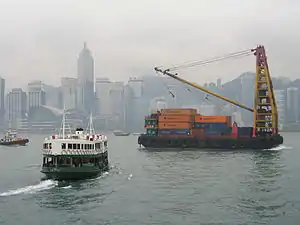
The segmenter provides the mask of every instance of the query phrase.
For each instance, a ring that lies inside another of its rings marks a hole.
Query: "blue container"
[[[178,135],[188,135],[190,134],[190,130],[188,129],[181,129],[179,130],[160,130],[159,129],[158,134],[167,135],[173,134]]]
[[[207,131],[222,131],[228,128],[228,125],[225,123],[195,123],[195,128],[201,128]]]

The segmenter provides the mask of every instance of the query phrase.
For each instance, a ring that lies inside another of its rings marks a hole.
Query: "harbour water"
[[[297,224],[300,218],[300,197],[299,193],[300,181],[300,168],[299,133],[284,133],[284,145],[274,149],[258,152],[235,153],[231,152],[207,152],[203,151],[191,152],[149,152],[138,149],[137,136],[117,137],[113,135],[108,135],[110,171],[99,178],[76,182],[58,182],[50,180],[42,180],[43,176],[40,172],[42,136],[33,135],[29,137],[31,141],[27,147],[0,147],[0,224],[14,225],[19,224],[25,225],[100,224],[128,224],[132,225],[153,224],[170,224],[175,225],[190,224],[222,224],[226,225],[245,224],[249,225],[254,224],[290,225]]]

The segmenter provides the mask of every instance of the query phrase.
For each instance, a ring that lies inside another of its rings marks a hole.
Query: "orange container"
[[[195,137],[201,137],[205,136],[205,133],[203,129],[199,128],[194,128],[192,129],[191,130],[191,135]]]
[[[204,116],[196,115],[195,118],[195,122],[200,123],[224,123],[231,124],[231,117],[229,116]]]
[[[194,116],[192,115],[187,115],[171,114],[167,114],[165,115],[160,115],[159,118],[159,122],[194,122]]]
[[[177,109],[163,109],[161,110],[161,114],[183,114],[187,115],[192,114],[197,114],[197,110],[196,109],[186,108],[179,108]]]
[[[193,125],[193,123],[187,122],[159,122],[158,127],[160,129],[190,129]]]

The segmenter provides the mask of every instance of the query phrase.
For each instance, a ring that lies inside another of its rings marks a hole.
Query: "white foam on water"
[[[279,146],[269,149],[264,149],[267,151],[279,151],[288,149],[292,149],[292,147],[290,147],[283,145],[279,145]]]
[[[133,176],[134,175],[130,174],[127,179],[130,180],[131,180],[131,179]]]
[[[50,189],[56,186],[57,186],[58,182],[57,181],[49,180],[45,180],[43,181],[42,181],[38,184],[34,185],[30,185],[25,187],[13,190],[10,190],[6,192],[0,193],[0,197],[12,196],[15,195],[29,193],[36,193],[36,192],[45,190]]]
[[[61,188],[66,189],[68,189],[73,188],[71,187],[73,186],[69,185]]]

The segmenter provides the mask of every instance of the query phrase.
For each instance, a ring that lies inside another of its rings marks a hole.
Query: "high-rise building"
[[[110,106],[112,113],[112,118],[113,123],[112,123],[116,129],[124,128],[125,122],[125,112],[124,93],[124,83],[122,82],[113,82],[109,93],[110,95]]]
[[[143,82],[144,84],[143,80],[136,77],[130,77],[129,81],[128,82],[128,86],[131,88],[132,92],[132,98],[140,98],[143,94]]]
[[[34,81],[29,83],[28,84],[28,103],[29,111],[33,108],[38,108],[42,105],[46,105],[46,96],[43,85],[42,81]]]
[[[91,52],[87,47],[86,43],[84,43],[84,47],[80,54],[79,53],[78,64],[78,82],[79,86],[78,95],[78,105],[81,109],[86,111],[87,113],[92,112],[90,111],[95,109],[93,107],[94,105],[95,96],[94,91],[94,60],[92,56]]]
[[[126,107],[126,117],[127,127],[130,131],[135,132],[142,131],[144,126],[144,116],[147,115],[149,107],[150,102],[151,101],[144,98],[144,94],[143,91],[144,87],[144,83],[143,79],[135,78],[131,77],[128,82],[126,93],[126,99],[127,97],[128,104]]]
[[[96,94],[96,102],[95,100],[97,110],[97,114],[102,116],[111,115],[112,111],[110,105],[111,107],[110,91],[112,84],[112,82],[107,78],[98,78],[97,77],[95,86]]]
[[[217,88],[220,89],[222,85],[220,77],[218,80],[217,78]]]
[[[288,122],[292,123],[294,122],[298,122],[299,120],[298,112],[299,104],[299,100],[298,95],[299,91],[298,88],[294,87],[290,87],[288,88],[287,89],[287,118]]]
[[[61,77],[61,84],[62,102],[62,106],[65,107],[66,110],[72,110],[76,109],[77,105],[77,93],[78,83],[76,78],[63,77],[62,79]]]
[[[160,96],[162,97],[156,97],[152,99],[151,98],[149,109],[149,114],[152,113],[153,113],[159,110],[160,111],[162,109],[167,108],[167,106],[168,106],[164,96]]]
[[[274,94],[275,96],[276,102],[278,113],[278,121],[279,127],[283,127],[283,126],[285,123],[285,91],[283,90],[274,90]]]
[[[5,79],[4,79],[0,77],[0,124],[3,125],[5,120],[4,121],[5,113]]]
[[[124,128],[125,115],[124,88],[124,82],[112,82],[107,78],[97,78],[95,86],[96,94],[97,118],[105,121],[105,127],[112,129],[119,129]]]
[[[12,89],[12,91],[8,93],[6,97],[7,107],[7,112],[8,116],[9,126],[13,128],[18,128],[19,126],[20,121],[27,117],[27,97],[26,92],[25,92],[20,88],[14,88],[16,89]]]

